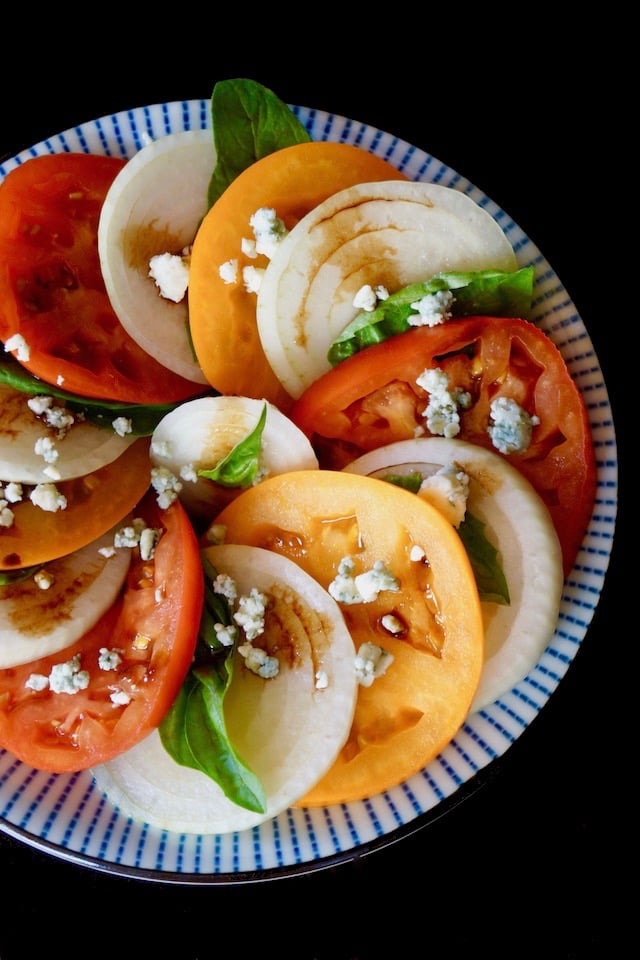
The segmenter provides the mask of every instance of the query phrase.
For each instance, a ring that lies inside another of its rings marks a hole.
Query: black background
[[[113,876],[47,856],[0,833],[0,958],[15,960],[63,943],[65,956],[170,956],[185,960],[205,960],[224,950],[242,957],[265,954],[302,960],[358,960],[388,956],[463,957],[470,951],[496,957],[605,957],[622,955],[614,947],[626,922],[618,859],[628,831],[625,814],[626,773],[618,757],[627,719],[620,676],[629,660],[622,577],[624,523],[621,510],[609,575],[588,634],[560,687],[525,733],[433,822],[385,847],[305,875],[249,884],[172,886]],[[621,311],[624,293],[617,276],[620,267],[634,269],[608,210],[626,171],[624,144],[607,117],[605,86],[610,80],[593,38],[562,37],[554,21],[530,17],[503,26],[503,35],[468,19],[436,25],[399,11],[400,23],[388,23],[388,15],[366,32],[348,31],[337,21],[311,29],[323,42],[307,50],[301,37],[265,36],[260,55],[220,56],[234,41],[244,50],[239,23],[199,46],[198,56],[186,56],[200,27],[192,13],[188,30],[114,32],[110,42],[96,45],[95,30],[67,32],[67,24],[55,24],[50,45],[28,50],[21,33],[22,69],[0,89],[0,155],[10,155],[62,129],[125,108],[162,101],[209,97],[217,79],[246,76],[271,87],[283,100],[344,115],[399,135],[461,173],[502,207],[543,251],[566,287],[590,333],[609,388],[620,448],[623,444],[623,393],[636,376],[633,345],[621,362],[619,329],[633,319]]]

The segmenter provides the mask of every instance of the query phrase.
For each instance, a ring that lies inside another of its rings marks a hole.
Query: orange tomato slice
[[[192,340],[199,363],[209,382],[218,392],[269,400],[285,411],[291,404],[291,400],[268,363],[261,345],[256,322],[256,294],[247,292],[242,281],[227,285],[219,276],[219,267],[228,260],[237,259],[239,263],[264,268],[269,262],[263,255],[251,260],[241,254],[241,240],[253,236],[249,219],[261,207],[273,208],[289,230],[308,212],[332,194],[357,183],[407,178],[388,162],[357,147],[343,143],[309,142],[284,148],[255,162],[234,180],[206,215],[196,235],[191,254],[189,289],[189,318]]]
[[[35,505],[25,496],[23,500],[10,506],[15,516],[11,527],[0,528],[0,570],[11,570],[44,563],[77,550],[101,536],[130,512],[150,487],[149,439],[140,438],[115,460],[96,471],[75,479],[57,483],[56,488],[67,500],[67,508],[56,511],[46,511]]]
[[[226,526],[226,542],[259,546],[289,557],[327,588],[336,576],[340,562],[347,556],[353,557],[357,572],[366,572],[380,559],[399,580],[400,591],[385,590],[368,603],[339,604],[358,650],[362,642],[370,642],[390,652],[394,659],[389,668],[368,687],[360,685],[351,734],[330,772],[299,802],[302,807],[355,801],[393,787],[425,767],[453,737],[466,716],[481,676],[484,640],[480,603],[468,557],[454,528],[433,506],[391,483],[369,477],[326,470],[294,472],[275,476],[244,492],[220,513],[216,522]],[[384,614],[392,614],[404,628],[396,635],[384,627]]]

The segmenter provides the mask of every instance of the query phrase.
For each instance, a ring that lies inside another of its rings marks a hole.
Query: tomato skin
[[[64,389],[81,396],[140,403],[174,402],[202,393],[202,387],[174,374],[146,353],[125,331],[113,310],[102,278],[97,241],[97,231],[102,202],[113,180],[125,163],[124,159],[79,153],[37,156],[11,171],[0,185],[0,336],[4,342],[15,334],[22,334],[30,349],[30,356],[22,365],[48,383],[56,383],[57,376],[64,376]]]
[[[460,411],[460,439],[495,450],[487,431],[492,400],[501,395],[513,398],[541,423],[534,428],[531,446],[523,453],[502,455],[517,467],[541,495],[551,514],[562,545],[565,577],[571,571],[591,515],[595,496],[596,474],[594,451],[586,406],[558,348],[543,331],[523,319],[477,316],[452,321],[430,328],[417,328],[370,347],[342,362],[309,387],[294,405],[290,417],[312,441],[323,467],[341,468],[361,454],[393,441],[412,438],[420,427],[430,436],[422,414],[429,396],[415,381],[426,368],[439,367],[448,373],[450,388],[457,387],[472,394],[471,407]]]
[[[204,583],[197,541],[187,515],[178,501],[162,512],[148,493],[134,513],[152,527],[163,529],[153,560],[141,561],[137,547],[134,551],[127,582],[121,597],[77,643],[58,654],[0,672],[0,745],[34,768],[56,772],[74,772],[105,762],[134,745],[157,726],[173,701],[192,663],[203,600]],[[24,686],[31,674],[49,674],[53,665],[67,662],[78,653],[81,659],[80,668],[90,671],[89,687],[74,694],[37,692]],[[119,649],[123,660],[115,670],[107,671],[97,668],[100,648]],[[114,689],[123,689],[132,697],[128,704],[117,706],[109,698]],[[145,637],[152,638],[149,645],[139,639]]]

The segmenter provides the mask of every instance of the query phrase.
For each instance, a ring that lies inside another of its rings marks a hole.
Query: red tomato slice
[[[163,531],[152,560],[144,562],[135,547],[125,590],[116,604],[77,643],[58,654],[0,672],[0,745],[34,768],[58,772],[73,772],[106,762],[143,739],[158,724],[173,701],[192,662],[202,608],[204,584],[198,544],[184,509],[178,501],[163,511],[158,508],[153,495],[148,493],[134,513],[145,520],[147,525]],[[33,673],[48,676],[54,665],[68,662],[78,654],[80,658],[80,669],[89,671],[89,686],[76,693],[34,691],[24,684]],[[97,661],[102,647],[119,651],[122,660],[115,670],[100,669]],[[111,700],[112,693],[121,691],[131,699],[119,705]]]
[[[117,158],[75,153],[36,156],[10,172],[0,186],[0,336],[5,343],[13,334],[21,334],[30,349],[29,359],[21,361],[28,370],[51,385],[62,375],[64,389],[81,396],[140,403],[175,402],[202,393],[202,387],[174,374],[145,352],[125,331],[112,308],[102,277],[97,244],[97,229],[103,200],[111,183],[126,161]]]
[[[592,512],[595,494],[596,474],[592,439],[585,404],[559,350],[545,333],[528,321],[480,316],[451,321],[433,328],[420,327],[368,348],[339,364],[309,387],[295,404],[290,417],[310,437],[323,467],[338,469],[364,452],[398,440],[413,438],[420,427],[429,435],[422,413],[429,396],[415,381],[426,368],[440,367],[449,375],[449,387],[466,390],[473,396],[470,408],[460,411],[460,439],[494,449],[487,431],[491,401],[498,396],[510,397],[541,421],[533,430],[532,443],[525,452],[505,455],[533,485],[547,505],[562,544],[565,576],[571,571]]]

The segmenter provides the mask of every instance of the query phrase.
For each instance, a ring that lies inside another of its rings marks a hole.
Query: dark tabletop
[[[625,776],[612,755],[621,737],[616,672],[624,662],[618,624],[624,605],[621,580],[623,523],[620,509],[618,530],[605,587],[588,633],[558,690],[518,740],[431,823],[385,847],[303,876],[232,886],[171,886],[109,875],[51,857],[0,833],[0,959],[16,960],[59,945],[65,956],[162,957],[203,960],[224,951],[241,957],[265,954],[302,960],[363,960],[374,957],[459,957],[472,950],[488,957],[617,957],[612,945],[623,921],[613,861],[626,823],[617,801]],[[321,59],[299,49],[291,62],[281,49],[275,61],[291,68],[276,70],[245,57],[199,59],[197,67],[173,64],[170,49],[146,59],[148,37],[131,37],[107,72],[102,51],[94,57],[89,43],[80,70],[60,48],[45,62],[22,59],[25,86],[4,82],[0,92],[0,157],[10,155],[62,129],[127,107],[172,100],[209,97],[216,79],[246,76],[271,87],[283,100],[348,116],[399,135],[460,172],[505,210],[543,252],[569,292],[590,333],[605,376],[622,447],[624,375],[613,365],[620,355],[612,332],[621,319],[603,265],[618,270],[621,247],[608,230],[602,208],[614,190],[604,179],[625,171],[621,154],[603,161],[603,133],[594,139],[592,100],[599,82],[597,58],[559,55],[553,33],[528,53],[529,62],[495,57],[495,40],[485,36],[481,57],[429,59],[429,42],[405,35],[404,42],[418,45],[407,68],[381,26],[377,43],[391,45],[388,56],[369,59],[354,38]]]

